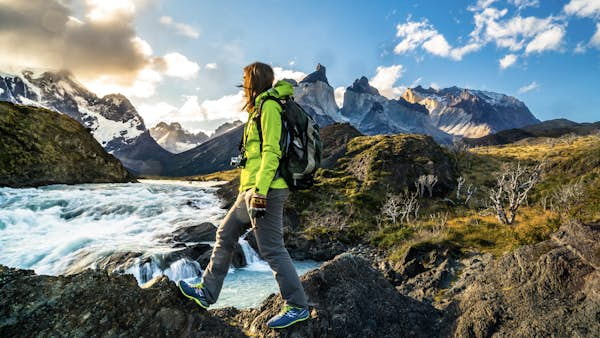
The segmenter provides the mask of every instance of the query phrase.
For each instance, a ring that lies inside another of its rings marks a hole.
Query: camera
[[[241,155],[237,155],[239,156],[232,157],[230,161],[230,165],[234,167],[243,168],[245,165],[247,159]]]

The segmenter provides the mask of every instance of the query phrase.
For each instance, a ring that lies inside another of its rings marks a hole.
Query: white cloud
[[[113,21],[114,19],[123,15],[130,16],[135,13],[135,1],[127,0],[87,0],[86,5],[88,9],[86,16],[92,21],[101,22],[106,22]]]
[[[537,35],[527,46],[524,53],[528,54],[536,52],[539,53],[549,50],[557,50],[561,47],[562,40],[565,35],[565,31],[563,27],[559,26],[555,26]]]
[[[567,14],[574,15],[582,17],[596,17],[600,16],[600,0],[572,0],[564,6],[564,10]]]
[[[513,54],[508,54],[499,60],[500,67],[501,69],[505,69],[513,65],[516,61],[518,57],[517,55]]]
[[[275,80],[276,81],[283,79],[292,79],[296,81],[299,81],[303,79],[307,74],[300,71],[296,71],[292,70],[284,69],[281,67],[273,67],[274,74]]]
[[[539,0],[509,0],[509,2],[518,8],[521,9],[528,7],[537,7],[539,4]]]
[[[173,77],[177,77],[185,79],[191,79],[197,76],[198,72],[200,68],[198,64],[189,60],[183,55],[179,53],[168,53],[163,58],[165,66],[165,74]]]
[[[440,85],[436,84],[438,83],[433,82],[431,83],[430,83],[429,87],[435,89],[435,90],[439,90],[441,88]]]
[[[138,105],[138,111],[148,125],[152,126],[161,121],[168,122],[178,122],[190,129],[198,129],[197,126],[202,126],[201,130],[206,131],[212,130],[224,122],[239,120],[246,121],[248,113],[241,111],[244,104],[243,92],[239,91],[238,93],[224,96],[214,100],[209,100],[199,101],[198,96],[185,96],[185,102],[178,108],[166,102],[153,103],[149,103]]]
[[[394,49],[394,53],[401,54],[412,51],[434,36],[439,33],[428,22],[425,18],[422,22],[414,22],[409,20],[404,24],[398,24],[396,36],[404,39],[399,43],[398,43]]]
[[[218,67],[217,63],[207,63],[205,66],[206,69],[214,70],[218,69]]]
[[[468,10],[471,11],[476,11],[484,9],[492,5],[496,0],[478,0],[476,4],[473,6],[468,7]]]
[[[520,88],[519,91],[521,94],[529,92],[538,88],[539,88],[539,85],[534,81],[529,84]]]
[[[442,34],[436,34],[430,39],[423,43],[423,48],[432,54],[439,56],[445,57],[449,55],[451,47],[446,40]]]
[[[474,14],[475,28],[471,34],[472,40],[485,44],[492,42],[501,48],[506,48],[513,52],[520,51],[526,47],[526,53],[541,52],[548,50],[555,50],[560,47],[565,34],[565,23],[561,22],[558,18],[551,16],[544,18],[540,18],[532,16],[524,17],[518,15],[502,20],[508,13],[507,9],[500,10],[495,8],[488,8],[480,12]]]
[[[191,38],[196,39],[200,37],[200,32],[193,27],[187,24],[174,21],[173,17],[167,16],[163,16],[159,18],[159,21],[162,25],[173,28],[177,34]]]
[[[573,51],[576,54],[582,54],[586,52],[587,48],[585,43],[580,41],[580,43],[579,41]]]
[[[132,82],[128,80],[125,82],[117,76],[111,75],[100,75],[90,80],[83,82],[87,88],[97,95],[102,96],[113,93],[120,93],[128,97],[148,98],[155,94],[157,85],[162,79],[162,75],[151,67],[145,67],[138,72]]]
[[[404,71],[403,65],[393,65],[388,67],[380,66],[377,67],[375,76],[369,80],[370,85],[378,89],[380,94],[390,99],[395,99],[399,97],[402,93],[405,87],[393,87],[396,83],[401,77]]]
[[[596,31],[595,33],[590,40],[589,44],[594,47],[600,49],[600,23],[596,23]]]
[[[344,96],[346,89],[345,87],[336,87],[334,91],[335,101],[338,107],[342,107],[343,106]]]
[[[461,47],[453,48],[447,41],[444,36],[440,33],[425,19],[419,22],[411,21],[410,17],[405,24],[398,24],[396,36],[403,39],[394,47],[394,53],[399,54],[403,54],[414,50],[419,47],[434,55],[442,57],[448,57],[454,60],[458,61],[462,59],[464,55],[478,50],[483,46],[475,41],[473,41]]]

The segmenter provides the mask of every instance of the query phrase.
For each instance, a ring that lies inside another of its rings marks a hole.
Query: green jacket
[[[247,162],[241,172],[239,191],[242,192],[255,187],[257,193],[267,195],[269,188],[278,189],[289,187],[282,177],[274,178],[282,153],[279,142],[281,137],[282,120],[281,116],[282,108],[278,103],[272,100],[265,101],[262,108],[261,119],[261,126],[263,139],[262,150],[262,154],[261,152],[257,126],[255,119],[257,115],[260,104],[267,95],[279,98],[293,95],[293,88],[291,84],[285,81],[278,81],[273,87],[257,96],[255,100],[255,110],[249,113],[249,118],[244,130],[245,144],[245,155]]]

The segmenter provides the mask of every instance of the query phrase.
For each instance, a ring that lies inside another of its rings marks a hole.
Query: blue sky
[[[137,73],[126,80],[100,71],[74,71],[84,84],[101,93],[118,90],[127,93],[150,126],[161,120],[180,121],[185,127],[209,131],[222,122],[244,116],[231,111],[240,97],[234,85],[239,83],[243,66],[258,59],[285,70],[310,73],[319,62],[326,66],[330,84],[335,88],[346,87],[363,74],[374,81],[390,98],[399,95],[405,87],[417,85],[443,87],[456,86],[495,91],[515,96],[525,102],[536,116],[542,120],[564,117],[577,121],[600,121],[600,0],[567,0],[377,1],[203,1],[179,0],[121,0],[110,9],[112,0],[83,0],[67,6],[72,16],[86,24],[94,19],[93,10],[103,9],[106,16],[119,12],[120,24],[125,20],[128,30],[123,34],[132,34],[144,42],[146,58],[155,65],[162,61],[167,66],[141,76]],[[119,79],[119,86],[113,86],[110,79]]]

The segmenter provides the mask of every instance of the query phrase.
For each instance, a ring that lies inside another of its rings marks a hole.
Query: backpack
[[[299,104],[294,101],[293,97],[287,97],[283,99],[272,96],[266,96],[260,104],[257,117],[257,126],[262,152],[262,131],[260,121],[260,115],[262,111],[262,105],[268,100],[275,100],[282,108],[282,133],[280,139],[280,147],[282,150],[282,155],[279,166],[274,178],[283,177],[291,191],[305,189],[312,187],[315,182],[314,175],[322,160],[322,146],[320,135],[319,126],[315,121]]]

